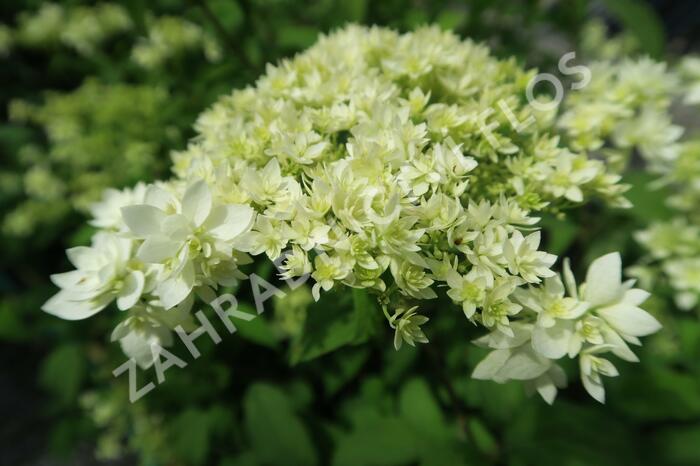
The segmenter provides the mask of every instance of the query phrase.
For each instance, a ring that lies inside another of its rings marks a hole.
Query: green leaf
[[[635,371],[628,371],[615,383],[609,383],[610,389],[610,399],[631,418],[642,421],[671,419],[682,420],[700,419],[700,381],[697,376],[684,373],[661,366],[662,367],[635,367]]]
[[[209,452],[210,429],[211,425],[209,417],[207,412],[194,408],[190,408],[178,415],[174,420],[170,430],[172,437],[172,447],[177,457],[189,464],[198,465],[203,464]]]
[[[631,184],[630,190],[624,196],[634,205],[626,211],[640,221],[646,224],[654,220],[667,220],[673,216],[673,211],[665,204],[669,194],[667,189],[655,189],[651,186],[658,177],[647,172],[639,171],[636,171],[626,174],[623,179],[623,183]]]
[[[242,453],[235,457],[226,458],[221,461],[218,466],[259,466],[260,464],[254,452],[250,451]]]
[[[493,435],[489,431],[482,421],[477,418],[471,417],[468,423],[468,428],[477,449],[485,455],[489,457],[496,457],[498,454],[498,445]]]
[[[605,0],[604,3],[610,13],[620,21],[625,29],[637,39],[643,51],[656,58],[660,58],[663,54],[665,46],[665,38],[664,29],[662,24],[655,12],[647,3],[636,0]]]
[[[414,433],[404,421],[397,418],[364,416],[350,433],[339,440],[337,448],[334,454],[332,464],[336,466],[370,466],[374,465],[381,466],[404,465],[418,460],[418,451],[416,447],[417,438]]]
[[[545,244],[544,250],[555,255],[560,255],[564,254],[576,238],[579,228],[576,224],[568,220],[555,218],[551,216],[544,216],[540,223],[543,229]]]
[[[427,384],[423,379],[413,379],[405,383],[399,397],[399,411],[404,419],[415,429],[422,434],[440,436],[445,434],[446,426],[442,412]]]
[[[454,30],[460,27],[464,24],[468,17],[468,12],[465,6],[461,8],[457,8],[446,10],[440,13],[437,18],[436,22],[442,29],[449,30]]]
[[[326,395],[333,395],[355,377],[360,370],[364,365],[369,357],[369,350],[365,347],[349,347],[335,353],[332,360],[324,363],[323,381]]]
[[[365,17],[367,9],[367,0],[346,0],[337,3],[336,6],[339,10],[337,14],[343,22],[361,22]]]
[[[41,386],[51,392],[59,398],[62,403],[68,403],[75,400],[85,375],[85,361],[82,350],[78,345],[72,344],[67,344],[59,347],[49,354],[42,364],[40,369],[39,380]]]
[[[356,306],[354,294],[338,292],[324,294],[320,301],[309,306],[302,332],[293,345],[291,351],[291,363],[295,364],[314,359],[346,345],[363,343],[369,335],[364,318],[356,315],[355,310],[365,312],[365,308],[360,303]]]
[[[261,315],[257,315],[252,306],[243,303],[239,305],[239,310],[250,314],[256,317],[249,321],[238,319],[233,320],[237,329],[237,333],[243,338],[259,345],[274,349],[279,347],[279,341],[275,333],[270,326],[269,322]]]
[[[298,25],[290,25],[292,24],[284,26],[277,31],[277,41],[280,46],[284,48],[301,50],[307,48],[315,42],[318,36],[319,32],[316,28]]]
[[[243,12],[236,1],[226,0],[207,0],[207,4],[215,15],[217,19],[222,25],[228,34],[235,33],[240,26],[245,20]],[[228,38],[220,38],[224,40]]]
[[[291,465],[312,466],[319,463],[307,430],[298,417],[293,411],[289,400],[283,392],[277,388],[267,384],[258,383],[251,386],[246,394],[243,402],[245,414],[245,426],[253,448],[260,460],[265,463]]]
[[[354,317],[356,325],[356,330],[355,335],[358,341],[363,341],[377,333],[377,331],[383,319],[382,312],[378,305],[377,300],[373,297],[365,289],[353,289],[352,292],[353,299]]]
[[[29,333],[25,325],[19,317],[20,314],[9,304],[4,302],[0,304],[0,339],[11,341],[19,341],[28,337]]]
[[[690,427],[665,429],[659,432],[653,438],[654,450],[663,461],[656,464],[696,465],[700,463],[700,426],[695,426]]]

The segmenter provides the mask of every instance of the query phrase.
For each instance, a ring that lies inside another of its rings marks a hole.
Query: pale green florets
[[[120,307],[134,299],[139,316],[138,338],[130,337],[122,348],[145,366],[153,362],[140,356],[155,339],[167,344],[162,325],[149,332],[143,314],[190,308],[195,295],[213,296],[213,289],[234,284],[242,276],[238,268],[253,255],[280,261],[283,278],[311,275],[313,297],[344,286],[363,289],[376,296],[395,335],[395,346],[428,341],[420,326],[429,319],[418,312],[422,302],[437,298],[442,288],[470,320],[492,330],[488,341],[507,342],[544,363],[534,371],[520,370],[519,379],[537,379],[549,401],[560,380],[554,363],[560,347],[573,341],[573,331],[556,340],[556,354],[529,343],[539,322],[548,329],[562,318],[576,326],[568,304],[547,313],[548,318],[537,319],[538,307],[518,299],[516,291],[553,279],[556,256],[540,250],[540,233],[532,231],[538,219],[533,212],[579,204],[594,196],[621,204],[619,177],[606,173],[605,164],[563,144],[551,112],[545,116],[528,105],[525,89],[534,72],[522,69],[513,61],[493,58],[487,48],[432,27],[401,35],[388,29],[351,26],[319,39],[317,44],[304,53],[269,68],[254,86],[225,96],[199,117],[195,126],[198,133],[186,150],[173,155],[175,179],[120,195],[110,192],[101,205],[110,213],[97,214],[94,223],[109,230],[101,233],[130,243],[130,258],[115,274],[98,273],[91,260],[74,261],[80,285],[59,275],[54,280],[63,290],[43,307],[46,311],[69,319],[74,305],[89,313],[97,312],[116,296],[123,297]],[[590,285],[588,293],[602,307],[625,302],[618,255],[609,283]],[[584,373],[595,387],[594,396],[602,400],[598,375],[607,371],[588,355]],[[99,278],[133,276],[144,278],[117,292]],[[658,329],[647,318],[645,328],[626,328],[631,339]],[[535,120],[517,131],[501,109],[505,105],[520,121]],[[570,356],[598,351],[582,343]],[[507,371],[490,377],[501,382],[513,374]],[[622,310],[633,317],[642,311],[633,306]],[[113,214],[123,199],[121,223]],[[619,336],[611,346],[613,352],[623,345]],[[88,258],[102,253],[94,249],[84,252]]]
[[[132,50],[132,59],[137,63],[145,68],[159,68],[172,58],[191,50],[200,49],[209,61],[218,61],[221,56],[221,50],[216,40],[199,26],[182,18],[165,16],[150,20],[147,37],[141,39]]]
[[[12,122],[37,126],[43,130],[49,143],[46,149],[33,145],[26,145],[18,153],[15,170],[11,171],[11,164],[4,171],[4,175],[18,180],[13,186],[0,186],[6,194],[22,199],[4,220],[2,227],[7,234],[18,236],[30,235],[41,225],[60,219],[70,208],[87,211],[90,205],[99,199],[105,186],[123,187],[139,180],[152,178],[154,174],[163,171],[162,163],[164,148],[158,143],[154,143],[153,134],[162,134],[166,138],[177,139],[177,132],[169,129],[168,116],[162,110],[169,96],[163,88],[149,86],[107,85],[90,80],[71,93],[47,93],[42,103],[34,104],[17,100],[10,103],[9,115]]]
[[[130,17],[124,8],[116,4],[102,3],[93,7],[83,6],[68,8],[52,3],[45,3],[33,14],[22,14],[18,19],[18,25],[15,35],[16,41],[21,44],[32,47],[51,48],[59,44],[66,46],[85,56],[92,56],[103,42],[120,33],[130,30],[133,25]]]
[[[666,282],[674,291],[674,299],[679,308],[687,310],[697,308],[700,301],[700,212],[697,207],[700,203],[700,143],[696,141],[683,142],[678,158],[674,161],[657,167],[662,176],[657,183],[662,184],[672,191],[666,202],[675,212],[675,217],[669,221],[653,223],[650,227],[636,233],[635,238],[648,252],[647,263],[633,268],[632,272],[641,279],[646,278],[650,285],[660,280]]]
[[[684,58],[673,71],[664,70],[661,64],[654,64],[648,59],[643,59],[648,73],[636,73],[638,82],[634,87],[645,87],[644,92],[621,93],[616,99],[619,105],[626,100],[645,102],[644,106],[628,106],[629,118],[611,130],[608,151],[624,165],[629,159],[633,149],[637,149],[646,160],[649,170],[659,176],[650,189],[664,187],[670,192],[665,202],[675,214],[671,220],[653,223],[646,229],[636,233],[635,238],[649,253],[642,263],[629,270],[648,286],[667,284],[674,292],[674,300],[679,308],[689,310],[697,308],[700,301],[700,287],[698,277],[700,257],[700,190],[700,142],[696,139],[681,140],[683,129],[671,122],[671,103],[674,99],[690,105],[699,103],[700,60],[694,56]],[[652,99],[646,101],[643,94]]]
[[[11,50],[13,40],[12,35],[12,31],[7,25],[0,24],[0,58],[8,56]]]

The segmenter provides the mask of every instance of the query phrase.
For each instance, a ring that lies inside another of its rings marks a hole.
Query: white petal
[[[496,376],[497,372],[502,368],[510,356],[510,351],[506,349],[501,350],[495,350],[489,353],[485,358],[481,360],[475,368],[472,374],[472,378],[480,380],[493,380]]]
[[[639,358],[632,351],[625,341],[617,333],[617,332],[605,324],[601,330],[606,344],[611,345],[610,351],[619,358],[631,362],[639,362]]]
[[[550,366],[550,362],[536,355],[530,348],[526,349],[521,349],[513,353],[496,375],[496,377],[505,380],[511,379],[516,380],[529,380],[537,378],[548,370]]]
[[[661,324],[651,315],[647,312],[637,307],[624,303],[606,307],[598,310],[598,314],[614,329],[622,333],[636,337],[649,335],[656,332],[662,328]]]
[[[128,319],[119,323],[113,330],[110,337],[110,341],[114,342],[119,340],[127,335],[131,330],[128,324]]]
[[[648,299],[651,294],[645,290],[639,289],[631,289],[626,291],[623,298],[623,302],[635,306],[639,306]]]
[[[582,202],[583,200],[583,194],[581,190],[581,189],[576,186],[571,186],[565,193],[565,197],[573,202]]]
[[[549,376],[544,375],[535,380],[535,387],[537,391],[543,399],[547,404],[552,405],[556,396],[557,392],[557,388]]]
[[[147,238],[141,245],[137,253],[137,257],[141,260],[147,263],[160,263],[176,255],[182,246],[182,242],[174,241],[164,236],[159,235]]]
[[[175,306],[184,300],[190,293],[194,285],[194,266],[189,260],[183,269],[181,274],[170,278],[157,285],[156,292],[163,306],[166,310]]]
[[[48,313],[66,320],[81,320],[90,317],[105,308],[111,300],[106,297],[97,300],[77,301],[70,300],[64,291],[60,291],[46,302],[41,309]]]
[[[539,230],[532,233],[525,238],[525,242],[534,250],[538,249],[541,241],[541,234]],[[555,258],[556,260],[556,255]]]
[[[83,246],[71,248],[66,250],[66,254],[69,260],[77,269],[90,270],[95,270],[100,267],[103,258],[101,254],[92,248]]]
[[[166,216],[162,210],[146,204],[123,207],[121,210],[124,221],[133,234],[140,237],[145,237],[160,233],[161,229],[161,224]]]
[[[72,270],[72,271],[54,274],[50,276],[51,281],[56,285],[61,288],[71,289],[84,286],[83,284],[90,282],[97,284],[96,275],[94,272],[87,272],[80,270]]]
[[[601,257],[593,261],[588,270],[586,278],[586,283],[584,295],[584,300],[595,306],[608,304],[614,301],[618,298],[621,291],[621,259],[619,253],[615,252]]]
[[[189,219],[183,215],[179,214],[174,214],[165,218],[161,226],[161,230],[164,235],[169,237],[174,240],[185,241],[192,233],[192,225]]]
[[[566,317],[569,319],[576,319],[580,317],[587,312],[590,307],[590,304],[586,302],[578,302],[571,311],[568,312]]]
[[[572,333],[571,326],[564,322],[559,322],[550,328],[535,327],[532,336],[532,347],[537,353],[550,359],[558,359],[567,354]]]
[[[601,403],[605,403],[605,390],[602,382],[597,382],[592,379],[588,376],[582,375],[582,379],[583,385],[587,392],[596,400]]]
[[[578,300],[578,292],[575,279],[573,273],[571,269],[569,257],[563,259],[563,276],[565,285],[570,296]]]
[[[144,197],[144,203],[150,205],[154,206],[164,211],[171,212],[177,205],[177,201],[172,193],[158,186],[153,185],[149,186]]]
[[[213,210],[206,223],[207,228],[209,228],[211,234],[217,238],[225,241],[229,241],[250,230],[253,224],[255,216],[255,212],[251,207],[244,205],[227,205],[223,206],[219,206]]]
[[[130,358],[134,359],[137,364],[143,369],[149,368],[155,362],[155,355],[152,349],[152,345],[167,346],[162,334],[165,332],[170,333],[170,331],[164,328],[160,328],[155,331],[152,329],[141,331],[132,330],[124,337],[120,339],[120,345],[124,353]]]
[[[212,205],[212,197],[208,186],[204,180],[200,180],[188,188],[184,195],[182,203],[182,214],[197,226],[199,226],[206,220],[210,213]]]
[[[511,323],[510,327],[513,332],[512,336],[507,335],[499,331],[490,333],[474,341],[475,344],[484,347],[489,347],[495,349],[505,349],[518,347],[530,339],[532,331],[532,324],[527,324],[515,321]]]
[[[552,295],[559,296],[564,296],[565,293],[565,289],[559,276],[558,275],[554,275],[549,277],[544,280],[544,286],[547,293]]]
[[[134,306],[138,301],[143,291],[145,280],[144,274],[140,271],[133,271],[125,278],[123,287],[117,299],[117,305],[120,310],[127,310]]]

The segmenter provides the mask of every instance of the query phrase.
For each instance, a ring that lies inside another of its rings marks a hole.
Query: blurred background
[[[469,373],[482,355],[454,325],[458,312],[435,321],[429,346],[394,351],[387,328],[363,342],[340,338],[332,330],[343,322],[326,322],[304,287],[269,305],[268,312],[216,346],[197,341],[203,356],[183,370],[168,370],[167,381],[141,401],[129,404],[127,377],[116,379],[110,374],[125,358],[108,337],[118,317],[108,311],[82,322],[65,322],[40,311],[41,304],[55,292],[48,275],[68,269],[64,249],[89,242],[88,209],[106,187],[120,188],[169,176],[169,151],[185,148],[197,115],[223,94],[255,82],[267,64],[305,49],[321,34],[350,22],[388,26],[404,31],[430,23],[489,44],[495,53],[547,71],[566,50],[593,59],[621,51],[672,61],[680,55],[700,51],[700,3],[695,1],[556,1],[326,0],[303,2],[288,0],[115,0],[111,2],[4,0],[0,3],[0,417],[0,465],[210,465],[301,464],[403,465],[480,464],[539,465],[700,464],[700,322],[692,312],[665,322],[665,330],[648,341],[638,365],[620,364],[624,377],[608,380],[609,405],[597,405],[575,386],[561,393],[553,408],[526,396],[519,385],[471,381]],[[545,219],[546,250],[576,258],[585,241],[587,258],[617,247],[630,259],[640,254],[630,237],[650,217],[667,217],[661,197],[646,190],[647,178],[640,174],[627,180],[634,186],[629,196],[642,207],[623,212],[580,211],[572,221]],[[340,298],[334,304],[341,318],[358,304]],[[329,336],[320,348],[306,336],[320,328]],[[139,387],[155,377],[150,373],[140,373]],[[256,270],[262,277],[273,277],[270,266]],[[663,312],[666,302],[660,297],[653,305]]]

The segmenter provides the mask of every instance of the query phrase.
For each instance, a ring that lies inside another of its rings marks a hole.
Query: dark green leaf
[[[648,3],[637,0],[604,0],[605,5],[612,15],[613,15],[622,23],[623,27],[637,39],[643,51],[656,58],[662,57],[665,46],[665,38],[663,26],[656,14]]]
[[[307,430],[298,417],[293,411],[290,403],[284,392],[270,385],[260,383],[251,386],[244,398],[245,424],[251,443],[258,457],[262,462],[275,465],[279,464],[309,466],[317,464],[318,460]]]
[[[207,412],[195,408],[191,408],[177,415],[170,429],[172,437],[172,447],[177,457],[190,464],[197,465],[203,464],[209,451],[210,424],[210,420]]]
[[[39,378],[42,386],[56,395],[62,402],[67,403],[73,401],[77,396],[85,374],[85,361],[82,349],[78,345],[70,344],[66,344],[55,349],[44,361],[41,367]]]

